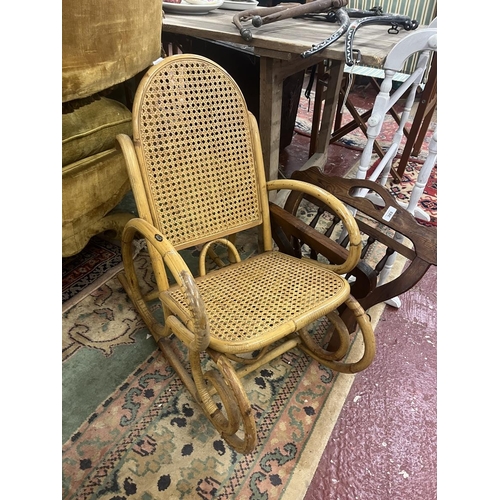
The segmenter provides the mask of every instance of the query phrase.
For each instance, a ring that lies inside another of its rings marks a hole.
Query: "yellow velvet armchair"
[[[122,154],[115,147],[115,136],[120,133],[132,135],[131,112],[124,103],[104,96],[118,85],[130,80],[147,68],[161,55],[162,0],[63,0],[62,5],[62,250],[63,257],[74,255],[83,249],[92,236],[108,230],[115,231],[118,237],[131,214],[108,214],[131,188]]]

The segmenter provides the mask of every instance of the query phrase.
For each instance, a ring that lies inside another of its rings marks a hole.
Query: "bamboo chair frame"
[[[275,180],[266,182],[258,126],[255,118],[248,110],[242,93],[230,75],[217,64],[202,56],[179,54],[164,59],[146,73],[137,90],[133,108],[133,140],[122,134],[116,138],[124,155],[139,215],[127,223],[122,236],[123,273],[119,275],[120,281],[167,359],[214,426],[231,447],[243,454],[255,449],[257,437],[255,419],[242,383],[243,377],[295,346],[334,371],[356,373],[368,367],[375,356],[375,339],[368,316],[350,293],[349,283],[341,275],[355,267],[360,257],[361,241],[359,229],[349,210],[335,197],[319,186],[296,180]],[[272,238],[268,192],[282,189],[297,190],[320,200],[341,218],[349,235],[350,247],[344,262],[329,265],[290,256],[276,250]],[[133,259],[134,239],[145,238],[157,286],[153,293],[144,292]],[[336,310],[341,306],[352,309],[364,342],[364,352],[358,361],[344,362],[352,338]],[[325,316],[331,321],[331,334],[340,339],[334,352],[316,344],[305,328],[312,322]],[[262,251],[242,261],[234,242],[236,233],[258,227]],[[191,271],[178,251],[195,246],[201,249],[198,273]],[[164,319],[158,320],[150,309],[150,301],[159,298]],[[227,249],[230,263],[225,264],[214,249],[220,244]],[[181,359],[173,334],[187,347],[187,359]],[[209,258],[219,266],[207,273],[205,262]]]

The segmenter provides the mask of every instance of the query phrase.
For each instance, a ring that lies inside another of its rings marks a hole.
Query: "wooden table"
[[[344,67],[344,36],[318,54],[308,58],[302,58],[300,54],[328,37],[339,28],[337,24],[320,20],[304,19],[287,19],[255,28],[249,23],[253,36],[252,41],[247,43],[242,38],[232,19],[236,11],[217,9],[203,15],[175,14],[167,13],[163,21],[163,31],[167,33],[193,36],[209,40],[233,43],[249,48],[260,58],[260,85],[259,126],[267,178],[270,180],[278,178],[279,151],[283,80],[287,77],[325,60],[330,60],[328,84],[324,93],[324,110],[313,154],[301,169],[305,169],[313,165],[323,167],[326,163],[329,143]],[[354,40],[354,48],[360,50],[362,57],[362,64],[366,66],[382,67],[386,55],[395,44],[410,33],[402,30],[396,35],[387,34],[388,26],[372,26],[362,27],[357,33]]]

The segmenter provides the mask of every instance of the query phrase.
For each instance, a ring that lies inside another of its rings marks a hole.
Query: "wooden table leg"
[[[434,112],[437,106],[437,54],[434,54],[430,68],[428,78],[421,96],[407,139],[397,170],[398,179],[401,179],[411,156],[418,156],[424,139],[429,127]]]
[[[281,115],[283,92],[283,82],[286,77],[320,61],[318,58],[309,60],[299,59],[288,61],[281,60],[261,54],[260,59],[260,89],[259,124],[266,177],[270,180],[278,179],[279,151],[281,124]],[[330,61],[328,84],[324,93],[324,103],[320,127],[316,140],[313,154],[300,170],[305,170],[313,165],[323,168],[327,160],[328,150],[344,69],[344,61]]]
[[[279,70],[279,64],[272,58],[260,56],[260,93],[259,116],[259,125],[266,177],[269,180],[273,180],[278,179],[279,151],[281,124],[282,97],[283,89],[283,78]]]
[[[309,160],[299,170],[305,170],[312,166],[317,166],[322,169],[326,163],[328,154],[328,149],[338,102],[344,70],[344,62],[331,60],[329,71],[328,84],[324,92],[325,100],[321,119],[321,123],[318,135],[315,141],[315,150]]]

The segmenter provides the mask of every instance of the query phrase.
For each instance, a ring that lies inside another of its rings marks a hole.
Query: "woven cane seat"
[[[292,332],[296,331],[324,315],[324,311],[333,309],[344,302],[350,291],[347,281],[329,269],[318,266],[306,259],[299,259],[275,251],[262,254],[196,279],[202,297],[204,301],[211,332],[211,346],[216,350],[233,353],[261,348]],[[170,295],[179,306],[175,313],[186,322],[190,319],[190,312],[184,295],[177,285],[159,296]]]

